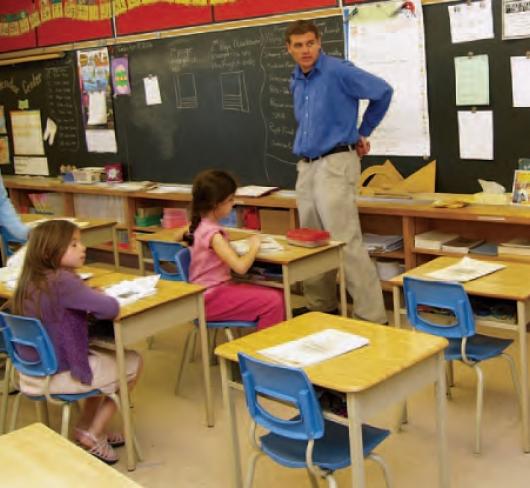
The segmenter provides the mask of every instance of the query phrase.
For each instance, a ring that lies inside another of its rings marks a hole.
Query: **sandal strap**
[[[106,439],[101,439],[91,448],[86,451],[103,461],[112,463],[118,461],[118,456],[114,450],[107,441]]]
[[[125,438],[123,434],[121,432],[117,431],[111,431],[106,434],[107,442],[113,447],[119,447],[125,444]]]

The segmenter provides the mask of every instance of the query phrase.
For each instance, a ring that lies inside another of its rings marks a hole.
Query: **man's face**
[[[312,31],[301,35],[291,35],[289,43],[287,43],[287,50],[294,60],[300,67],[303,72],[306,73],[312,69],[316,62],[320,53],[321,45],[320,39],[318,39]]]

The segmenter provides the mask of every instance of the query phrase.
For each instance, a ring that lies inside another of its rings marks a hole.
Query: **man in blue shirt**
[[[291,78],[290,89],[293,96],[295,116],[298,126],[292,151],[301,158],[297,165],[298,175],[296,186],[297,202],[301,226],[328,230],[333,239],[345,241],[344,256],[347,289],[353,299],[354,317],[380,323],[387,322],[380,283],[375,268],[362,244],[362,236],[355,198],[360,172],[360,158],[369,152],[370,144],[367,138],[382,120],[389,106],[393,90],[385,81],[355,66],[348,61],[329,56],[322,52],[320,34],[315,24],[309,21],[299,20],[290,24],[286,32],[287,50],[297,64]],[[336,283],[336,272],[331,272],[304,282],[304,293],[310,310],[333,311],[337,308]],[[367,99],[369,103],[358,128],[357,124],[360,99]]]

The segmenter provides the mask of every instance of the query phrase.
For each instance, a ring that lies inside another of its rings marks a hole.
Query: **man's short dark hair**
[[[307,33],[313,32],[318,40],[320,37],[320,33],[318,28],[312,21],[308,20],[298,20],[289,24],[286,30],[285,35],[285,39],[288,44],[290,43],[290,37],[293,35],[303,35]]]

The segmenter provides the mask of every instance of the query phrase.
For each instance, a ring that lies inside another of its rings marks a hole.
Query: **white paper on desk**
[[[280,252],[284,250],[284,248],[277,240],[270,236],[264,236],[261,241],[260,246],[258,253],[262,255],[275,253],[276,252]],[[230,244],[237,254],[241,256],[249,252],[249,243],[248,239],[243,239],[239,240],[231,241]]]
[[[466,282],[492,273],[506,267],[504,264],[494,263],[474,259],[467,257],[465,257],[453,265],[447,267],[427,274],[428,276],[437,280],[448,281]]]
[[[160,278],[160,275],[153,275],[130,280],[126,280],[108,287],[104,289],[105,294],[116,298],[121,306],[124,306],[135,302],[145,297],[152,295],[156,293],[156,286]]]
[[[472,159],[493,160],[493,122],[492,111],[458,111],[459,140],[460,150],[460,159]]]
[[[192,189],[192,185],[158,185],[158,187],[147,191],[147,193],[155,193],[153,194],[162,193],[191,193]]]
[[[514,56],[510,58],[511,62],[512,87],[513,105],[515,107],[530,107],[530,59],[525,56]]]
[[[144,86],[146,101],[146,105],[154,105],[162,103],[159,85],[158,78],[157,76],[151,76],[143,78]]]
[[[311,334],[302,338],[258,351],[261,354],[275,361],[297,367],[303,367],[318,363],[369,344],[369,339],[364,337],[334,329],[326,329],[317,333]]]
[[[490,38],[494,38],[493,23],[493,15],[492,11],[491,0],[482,0],[480,1],[462,3],[448,7],[449,12],[451,36],[453,43],[458,43]]]
[[[105,153],[117,153],[117,146],[115,132],[113,129],[95,129],[93,130],[86,130],[85,133],[87,148],[88,152]]]
[[[460,56],[454,58],[455,66],[456,98],[456,105],[489,105],[489,66],[488,55],[476,55],[474,56]]]
[[[503,39],[530,37],[530,6],[526,0],[503,0],[502,11],[502,17]]]

